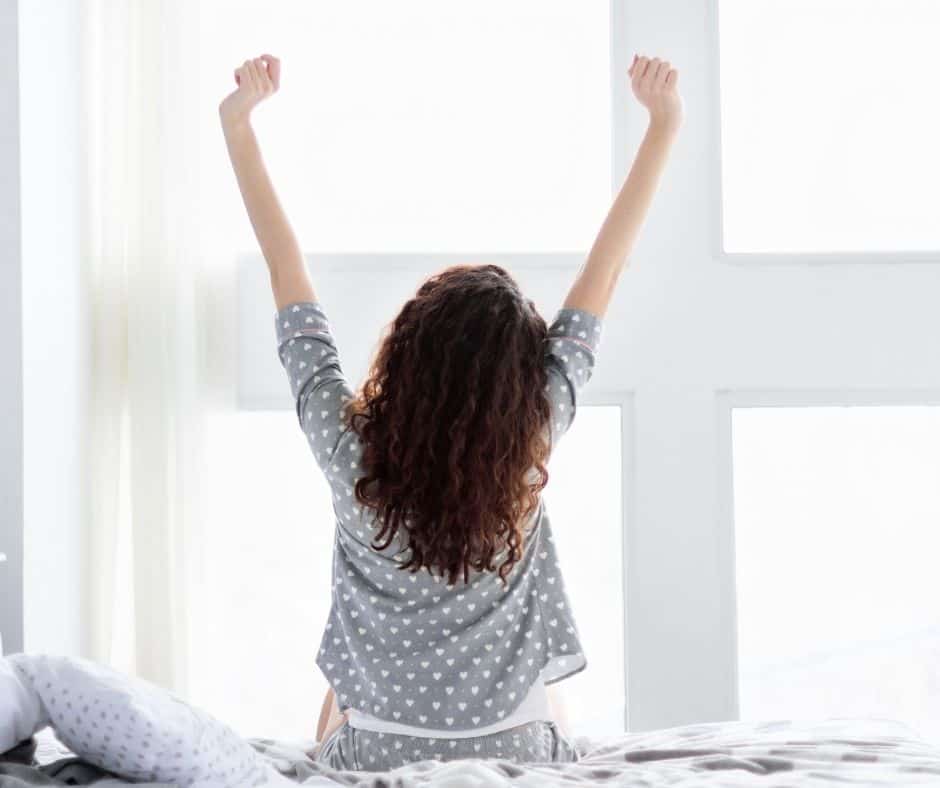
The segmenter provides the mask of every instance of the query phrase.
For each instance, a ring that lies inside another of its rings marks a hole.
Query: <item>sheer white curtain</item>
[[[88,459],[89,530],[85,560],[88,650],[90,657],[111,663],[185,694],[192,626],[198,619],[205,416],[211,399],[208,384],[212,374],[208,302],[217,289],[203,266],[206,237],[199,224],[198,146],[189,126],[196,116],[186,57],[193,49],[191,26],[184,24],[185,4],[182,0],[83,0],[87,163],[86,192],[86,268],[93,319],[93,390]]]

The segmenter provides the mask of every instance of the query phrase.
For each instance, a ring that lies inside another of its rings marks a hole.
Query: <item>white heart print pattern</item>
[[[337,527],[332,566],[332,606],[315,660],[335,691],[341,709],[352,708],[381,719],[429,729],[462,731],[492,725],[513,713],[537,677],[548,684],[584,669],[586,663],[554,546],[551,524],[544,500],[533,519],[522,560],[516,564],[504,588],[495,573],[472,573],[468,584],[451,584],[425,571],[416,574],[402,573],[397,555],[405,545],[398,539],[382,552],[370,547],[374,523],[355,499],[354,485],[361,472],[361,442],[344,420],[341,406],[354,395],[342,369],[331,326],[320,303],[302,302],[284,307],[276,315],[278,354],[289,380],[299,422],[318,464],[330,484]],[[586,311],[562,307],[551,324],[545,344],[546,395],[551,407],[550,433],[553,447],[574,421],[580,391],[590,379],[601,334],[601,320]]]

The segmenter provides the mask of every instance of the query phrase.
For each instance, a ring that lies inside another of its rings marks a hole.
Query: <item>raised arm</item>
[[[229,154],[246,209],[269,270],[272,288],[278,310],[289,304],[316,300],[299,243],[279,202],[263,160],[258,142],[250,121],[252,110],[263,100],[278,90],[280,79],[280,62],[272,56],[264,56],[246,62],[234,72],[237,88],[222,101],[219,107],[220,118]]]
[[[682,102],[677,89],[678,73],[668,62],[636,56],[629,71],[633,91],[639,102],[649,110],[649,124],[629,174],[611,208],[592,247],[573,284],[564,303],[565,307],[580,308],[600,317],[604,317],[618,279],[628,259],[647,214],[682,118]]]

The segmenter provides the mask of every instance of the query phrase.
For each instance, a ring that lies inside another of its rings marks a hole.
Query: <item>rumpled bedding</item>
[[[857,785],[872,786],[940,786],[940,752],[901,723],[888,720],[829,720],[812,723],[787,721],[710,723],[597,739],[575,738],[582,759],[574,763],[517,764],[503,759],[417,762],[386,773],[338,771],[313,761],[307,746],[263,740],[244,740],[220,722],[153,685],[88,662],[71,658],[18,655],[0,660],[0,753],[0,788],[19,788],[26,785],[127,785],[220,787],[261,785],[350,786],[380,788],[434,785],[442,788],[579,785],[692,787]],[[37,731],[50,726],[70,755],[37,767],[34,749]]]

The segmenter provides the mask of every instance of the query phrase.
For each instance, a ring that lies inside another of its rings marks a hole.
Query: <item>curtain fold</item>
[[[91,658],[116,665],[185,695],[192,634],[198,618],[201,531],[204,518],[204,444],[206,409],[206,323],[202,240],[198,224],[199,190],[194,166],[197,147],[185,124],[194,117],[194,96],[186,70],[186,54],[193,51],[180,0],[83,0],[86,170],[85,177],[86,270],[93,329],[93,381],[87,466],[89,525],[85,562],[86,651]],[[130,549],[117,549],[124,538]]]

